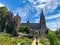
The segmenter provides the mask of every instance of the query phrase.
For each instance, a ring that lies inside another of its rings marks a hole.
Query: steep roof
[[[40,25],[39,27],[40,23],[29,23],[31,29],[39,29]],[[26,23],[21,23],[21,26],[27,26]]]

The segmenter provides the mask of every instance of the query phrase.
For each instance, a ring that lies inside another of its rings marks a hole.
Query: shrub
[[[25,26],[20,26],[19,28],[19,32],[25,33],[28,34],[30,33],[29,27]]]

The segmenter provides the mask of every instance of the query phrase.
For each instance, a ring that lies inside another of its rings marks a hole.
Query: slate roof
[[[31,29],[39,29],[40,28],[40,24],[38,23],[29,23]],[[27,26],[27,23],[21,23],[21,26]]]

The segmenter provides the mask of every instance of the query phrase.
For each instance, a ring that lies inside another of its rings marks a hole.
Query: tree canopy
[[[5,7],[0,7],[0,31],[3,31],[5,27],[6,21],[6,17],[7,19],[6,15],[7,17],[8,9]]]

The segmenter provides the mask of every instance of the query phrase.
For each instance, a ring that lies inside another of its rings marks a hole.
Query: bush
[[[34,30],[34,34],[39,34],[39,31],[38,30]]]
[[[25,33],[28,34],[30,33],[29,27],[25,26],[20,26],[19,28],[19,32]]]

